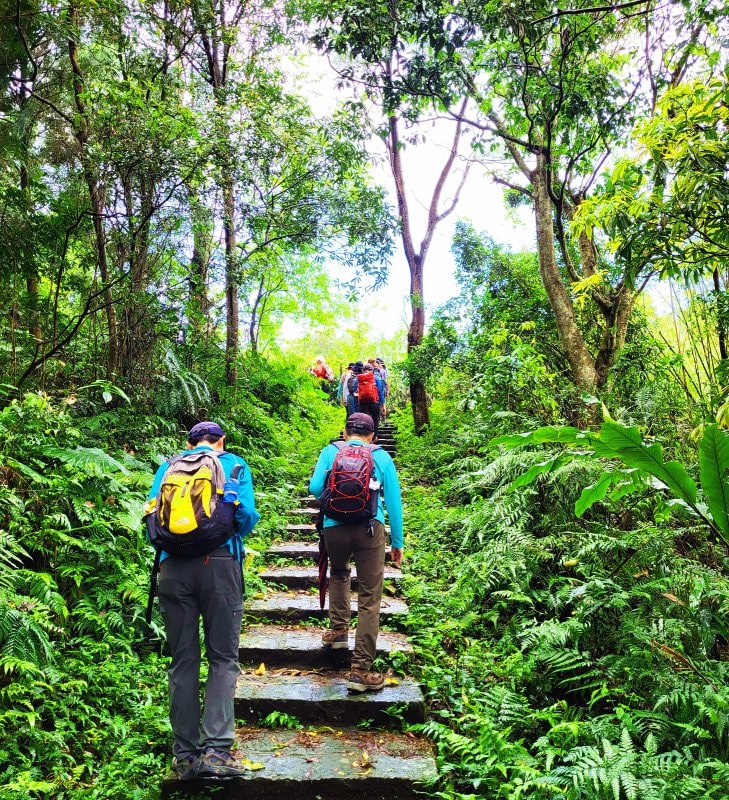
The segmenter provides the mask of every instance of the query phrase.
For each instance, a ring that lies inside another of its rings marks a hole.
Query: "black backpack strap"
[[[156,548],[155,557],[150,578],[150,587],[148,596],[148,600],[145,618],[148,625],[151,623],[154,599],[157,594],[158,586],[158,578],[160,567],[161,551]]]

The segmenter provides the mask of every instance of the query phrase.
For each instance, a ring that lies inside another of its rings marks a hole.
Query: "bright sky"
[[[439,224],[425,262],[424,275],[424,295],[427,308],[432,310],[458,293],[458,288],[453,276],[455,265],[451,247],[456,222],[460,219],[467,219],[480,231],[487,234],[498,243],[507,245],[516,251],[535,248],[534,225],[530,211],[526,209],[515,212],[506,208],[503,198],[503,190],[486,175],[483,166],[473,164],[454,212]],[[447,155],[443,141],[449,139],[452,129],[450,123],[440,122],[432,131],[432,138],[426,131],[427,142],[407,147],[402,154],[409,191],[410,209],[413,220],[413,233],[417,249],[424,233],[427,210],[437,178]],[[378,305],[385,304],[388,309],[387,320],[393,331],[409,318],[409,270],[403,253],[402,242],[398,239],[394,258],[387,287],[374,295],[371,300]],[[391,192],[393,206],[395,202],[392,177],[387,163],[383,161],[376,171],[377,180]],[[441,208],[446,207],[461,178],[453,176],[442,196]]]
[[[458,219],[469,219],[477,230],[485,232],[498,243],[507,245],[516,251],[535,248],[532,213],[525,209],[519,212],[507,211],[503,198],[503,190],[488,178],[483,167],[474,164],[462,191],[459,204],[451,215],[439,224],[425,262],[424,277],[424,297],[427,309],[432,310],[458,293],[454,277],[454,260],[450,250],[455,225]],[[410,194],[410,208],[413,219],[413,233],[417,248],[425,230],[424,222],[433,188],[447,155],[446,147],[452,137],[453,123],[445,121],[417,126],[422,141],[415,145],[406,145],[403,154],[406,180]],[[409,287],[409,272],[400,239],[395,242],[395,253],[387,286],[363,298],[360,304],[368,316],[375,315],[381,322],[384,334],[389,337],[410,320]],[[352,97],[348,90],[337,90],[335,76],[326,59],[310,53],[305,59],[292,66],[292,83],[307,96],[313,108],[329,114],[338,102]],[[384,145],[378,141],[372,143],[375,180],[390,192],[392,206],[396,206],[393,180],[386,158]],[[458,184],[457,176],[446,188],[442,196],[442,209],[453,194]],[[468,148],[464,146],[464,154],[468,155]]]

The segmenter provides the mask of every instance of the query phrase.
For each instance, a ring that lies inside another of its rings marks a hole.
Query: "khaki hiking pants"
[[[351,585],[350,576],[352,559],[356,567],[358,582],[358,617],[355,635],[355,645],[351,664],[353,669],[366,671],[370,670],[376,655],[376,644],[379,631],[379,618],[382,593],[386,540],[384,524],[374,520],[371,536],[368,530],[368,522],[332,526],[324,528],[324,538],[330,562],[329,601],[329,616],[331,629],[348,631],[351,617]]]

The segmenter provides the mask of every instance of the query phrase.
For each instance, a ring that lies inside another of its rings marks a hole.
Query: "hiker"
[[[347,688],[356,692],[374,691],[384,688],[384,675],[371,670],[376,654],[386,546],[383,501],[387,509],[390,527],[392,563],[400,567],[403,555],[403,531],[401,495],[397,473],[391,457],[383,448],[375,447],[371,451],[375,479],[379,484],[376,515],[372,518],[350,523],[336,520],[324,515],[323,536],[331,567],[329,586],[329,629],[322,635],[322,646],[337,649],[348,649],[349,629],[351,614],[350,599],[351,595],[350,576],[352,558],[356,567],[358,583],[358,618],[355,633],[355,642]],[[344,442],[357,448],[370,446],[374,436],[374,423],[368,414],[357,412],[347,419],[344,432]],[[323,449],[318,459],[309,487],[311,493],[320,500],[326,488],[327,477],[341,448],[332,442]]]
[[[358,411],[358,398],[356,393],[357,389],[357,377],[362,373],[362,361],[358,361],[353,363],[351,374],[347,381],[348,396],[347,409],[347,417]]]
[[[350,389],[350,381],[353,377],[354,362],[349,362],[347,369],[343,372],[341,376],[337,393],[337,399],[345,408],[347,417],[356,410],[356,399],[353,395],[354,384],[352,380]]]
[[[308,371],[320,380],[320,389],[328,395],[331,393],[331,384],[334,379],[334,373],[333,371],[326,362],[323,356],[320,355],[315,358],[315,363]]]
[[[374,374],[374,368],[369,362],[364,364],[362,373],[357,377],[356,388],[356,392],[358,400],[358,411],[371,415],[374,425],[374,433],[376,438],[379,425],[381,404],[384,400],[384,395],[382,383]]]
[[[387,417],[387,402],[390,391],[390,381],[389,374],[384,361],[380,356],[375,361],[375,368],[374,370],[376,377],[379,377],[383,385],[383,400],[381,406],[381,418],[384,419]]]
[[[225,498],[233,504],[236,500],[227,493],[237,491],[237,504],[225,510],[230,522],[219,526],[218,538],[223,544],[195,557],[176,557],[163,552],[160,557],[159,589],[160,607],[165,624],[172,660],[168,671],[170,719],[173,732],[173,769],[180,779],[187,780],[197,777],[226,778],[243,775],[244,771],[231,754],[235,731],[234,716],[234,694],[239,673],[238,653],[242,616],[243,592],[242,570],[243,550],[242,541],[260,519],[255,507],[251,472],[244,459],[225,450],[225,432],[216,422],[203,421],[194,425],[187,436],[187,451],[158,468],[152,485],[146,510],[149,515],[169,502],[171,520],[175,510],[174,487],[171,474],[177,462],[196,453],[210,453],[218,460],[224,474]],[[202,720],[199,707],[201,653],[198,621],[202,617],[208,671]],[[190,537],[203,535],[194,525],[199,519],[199,509],[194,501],[190,505],[193,527]],[[166,480],[174,489],[168,501],[161,490]],[[194,491],[187,493],[204,506],[208,499],[196,496]],[[194,478],[203,474],[202,467]]]

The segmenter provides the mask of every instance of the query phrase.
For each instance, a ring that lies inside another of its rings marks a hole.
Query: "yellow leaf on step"
[[[401,683],[400,682],[397,678],[391,677],[389,677],[385,679],[385,685],[392,686],[397,686]]]
[[[260,676],[265,675],[266,673],[266,668],[264,663],[262,662],[259,666],[254,672],[255,675]]]
[[[242,766],[246,769],[250,771],[256,771],[260,770],[265,769],[265,764],[258,762],[253,762],[246,759],[241,761]]]

